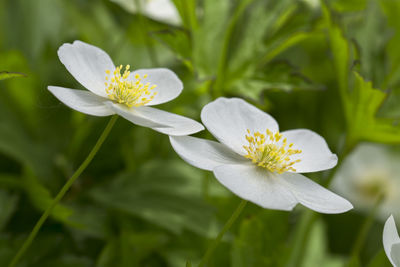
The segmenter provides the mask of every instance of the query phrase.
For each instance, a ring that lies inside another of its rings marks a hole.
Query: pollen
[[[247,131],[248,135],[244,136],[249,144],[242,147],[248,152],[244,157],[250,159],[255,164],[272,172],[283,173],[287,171],[296,171],[293,165],[301,161],[300,159],[295,160],[291,160],[291,156],[302,153],[302,151],[298,149],[293,149],[293,143],[288,144],[288,143],[286,138],[282,139],[283,135],[279,131],[275,133],[267,129],[264,134],[257,131],[252,134],[248,128]]]
[[[124,69],[122,64],[115,69],[112,74],[110,70],[106,70],[105,85],[107,94],[110,99],[119,103],[124,104],[129,107],[136,107],[144,105],[148,103],[153,100],[157,93],[152,91],[156,86],[144,81],[148,76],[147,74],[141,75],[137,74],[132,78],[130,75],[130,65],[127,65]],[[122,70],[124,72],[121,74]]]

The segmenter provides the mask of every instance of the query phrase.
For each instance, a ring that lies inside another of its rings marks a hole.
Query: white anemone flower
[[[291,210],[299,203],[313,210],[324,213],[340,213],[352,209],[351,203],[298,173],[320,171],[334,167],[337,163],[337,156],[330,151],[324,139],[314,132],[304,129],[291,130],[280,133],[277,122],[268,114],[238,98],[219,98],[208,104],[202,109],[201,118],[204,125],[219,142],[187,136],[177,137],[170,137],[171,144],[177,153],[187,162],[196,167],[213,172],[218,181],[238,196],[265,208],[281,210]]]
[[[140,8],[137,6],[137,2],[134,0],[111,0],[111,1],[120,5],[129,12],[134,14],[140,11],[144,15],[154,20],[170,24],[177,26],[181,24],[181,19],[177,10],[174,4],[171,0],[139,0]]]
[[[398,163],[400,160],[400,156],[391,151],[383,145],[368,143],[363,143],[358,146],[346,159],[341,166],[334,178],[332,188],[342,195],[350,200],[355,205],[356,209],[362,212],[369,213],[374,206],[379,205],[377,216],[383,221],[392,213],[397,218],[400,214],[399,204],[400,200],[400,166]]]
[[[400,239],[398,234],[393,216],[391,215],[387,220],[384,226],[383,235],[383,243],[385,252],[388,258],[392,265],[396,267],[400,267]]]
[[[90,91],[78,90],[53,86],[49,86],[48,90],[63,103],[71,108],[86,114],[97,116],[106,116],[117,114],[137,125],[148,127],[165,134],[172,135],[188,135],[205,129],[200,123],[188,118],[150,107],[156,105],[167,102],[177,97],[183,89],[183,84],[172,70],[163,68],[141,69],[131,72],[128,64],[124,69],[122,65],[115,67],[108,54],[99,48],[80,41],[76,41],[71,44],[63,44],[58,51],[59,59],[78,82]]]

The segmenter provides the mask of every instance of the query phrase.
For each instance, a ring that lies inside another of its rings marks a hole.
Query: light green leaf
[[[396,143],[400,142],[400,125],[396,124],[396,120],[384,118],[377,118],[376,114],[378,110],[387,96],[386,93],[372,87],[372,82],[366,82],[358,73],[354,72],[353,73],[355,81],[354,89],[351,95],[351,112],[348,119],[349,125],[350,137],[354,140],[364,140],[388,143]]]
[[[348,42],[345,38],[339,26],[333,22],[333,19],[330,12],[327,7],[323,3],[322,8],[325,21],[328,31],[328,37],[332,53],[335,72],[337,77],[338,83],[339,88],[346,114],[349,115],[349,111],[348,106],[349,105],[347,97],[348,93],[349,74],[350,68],[350,48]]]
[[[330,255],[328,251],[327,244],[327,239],[324,224],[320,220],[313,224],[310,234],[309,241],[305,250],[304,261],[302,267],[318,267],[322,266],[327,267],[342,267],[344,263],[344,259],[337,256]]]
[[[3,80],[15,77],[26,77],[26,74],[21,73],[17,72],[0,71],[0,80]]]

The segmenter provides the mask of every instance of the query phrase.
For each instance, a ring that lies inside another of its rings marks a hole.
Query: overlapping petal
[[[149,82],[150,86],[154,85],[158,86],[151,91],[157,93],[152,101],[145,105],[149,106],[156,105],[167,102],[171,100],[176,98],[183,90],[183,85],[179,78],[177,77],[175,73],[168,69],[164,68],[155,68],[151,69],[140,69],[135,71],[130,74],[130,79],[134,80],[135,75],[138,74],[142,77],[145,75],[148,77],[143,79],[143,83]]]
[[[53,95],[66,105],[73,109],[86,114],[97,116],[108,116],[116,113],[106,105],[107,99],[98,96],[88,91],[72,89],[60,87],[53,86],[49,86],[48,89]]]
[[[237,165],[223,165],[216,167],[213,171],[217,180],[234,193],[240,197],[256,204],[264,208],[282,210],[292,210],[293,208],[298,202],[292,192],[279,181],[279,177],[275,177],[272,173],[251,164],[239,164]]]
[[[332,168],[337,165],[337,156],[331,152],[326,142],[323,137],[312,131],[305,129],[296,129],[282,132],[283,138],[287,138],[288,143],[294,143],[294,148],[302,150],[301,154],[295,154],[290,157],[291,160],[295,160],[300,159],[301,161],[293,165],[297,173],[304,173],[320,171]]]
[[[143,106],[132,108],[128,108],[123,105],[109,102],[108,106],[117,114],[134,123],[143,126],[149,127],[159,132],[170,135],[175,136],[187,135],[195,133],[204,129],[202,125],[196,121],[176,114],[171,113],[161,110],[155,108]]]
[[[393,266],[398,266],[394,260],[392,253],[397,251],[397,247],[396,249],[392,251],[393,246],[397,244],[400,244],[400,240],[395,223],[393,216],[391,215],[387,220],[384,226],[383,235],[383,241],[384,249],[386,254]],[[396,254],[396,259],[398,259],[398,257]],[[398,261],[397,264],[399,264]]]
[[[286,173],[278,175],[256,166],[249,164],[238,164],[236,165],[222,165],[215,168],[214,173],[216,177],[221,183],[238,196],[242,198],[250,201],[265,208],[283,210],[291,210],[298,203],[318,212],[325,213],[341,213],[352,209],[351,203],[300,174]]]
[[[100,96],[107,97],[105,89],[105,84],[106,70],[113,72],[115,68],[113,63],[108,54],[99,48],[80,41],[75,41],[71,44],[65,43],[58,49],[58,55],[60,60],[79,83],[87,89]]]
[[[177,137],[170,137],[171,144],[174,149],[185,161],[194,166],[201,169],[210,170],[210,171],[217,167],[221,165],[232,164],[238,164],[245,163],[247,160],[232,151],[224,145],[217,142],[193,137],[189,136],[181,136]]]
[[[274,132],[278,131],[278,125],[274,118],[243,100],[238,98],[219,98],[203,107],[201,114],[201,120],[209,131],[222,143],[229,147],[237,153],[243,155],[247,153],[242,146],[247,143],[245,137],[247,133],[246,130],[264,132],[268,129]]]
[[[294,173],[286,172],[279,175],[276,179],[280,180],[293,194],[297,201],[303,205],[313,210],[318,212],[331,214],[338,213],[342,213],[347,211],[353,208],[352,204],[347,200],[328,190],[316,183],[300,174]]]

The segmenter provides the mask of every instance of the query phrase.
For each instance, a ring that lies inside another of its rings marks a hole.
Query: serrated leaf
[[[323,12],[328,30],[328,34],[333,55],[335,71],[337,76],[340,93],[342,99],[342,103],[344,107],[348,130],[348,141],[353,144],[361,140],[388,143],[396,143],[400,142],[400,126],[394,119],[380,118],[376,117],[378,111],[385,101],[387,94],[379,90],[372,87],[372,82],[365,81],[361,75],[356,72],[350,72],[350,63],[351,59],[350,52],[350,44],[343,35],[342,31],[339,26],[334,23],[330,12],[327,7],[323,4]],[[350,81],[354,81],[353,88],[349,88]]]
[[[26,77],[26,74],[21,73],[17,72],[0,71],[0,80],[3,80],[16,77]]]
[[[383,102],[386,98],[387,94],[379,90],[372,87],[372,82],[366,82],[358,73],[354,72],[353,73],[355,80],[354,89],[351,95],[351,111],[349,119],[349,127],[351,138],[378,142],[391,143],[396,143],[400,142],[400,125],[396,123],[396,120],[384,118],[377,118],[376,115]]]

